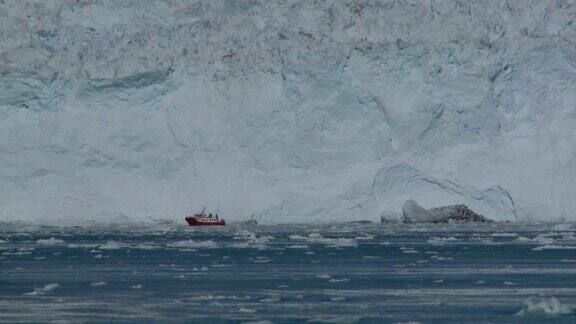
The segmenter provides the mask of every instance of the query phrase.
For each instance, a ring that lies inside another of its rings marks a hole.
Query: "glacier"
[[[151,220],[157,218],[181,219],[185,214],[206,206],[231,220],[244,220],[254,213],[261,223],[342,221],[356,219],[379,220],[381,215],[399,214],[404,201],[412,198],[429,208],[452,204],[465,204],[486,217],[498,220],[576,220],[576,53],[575,0],[498,0],[481,2],[456,0],[322,1],[136,1],[40,1],[0,0],[0,220],[19,220],[52,223],[83,219],[110,222]]]

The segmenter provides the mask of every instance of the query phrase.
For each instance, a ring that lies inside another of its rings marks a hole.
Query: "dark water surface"
[[[259,226],[251,227],[230,226],[223,228],[197,229],[180,226],[120,226],[63,228],[8,224],[0,224],[0,322],[197,322],[230,323],[260,321],[279,323],[291,322],[382,323],[413,322],[427,323],[448,322],[534,322],[575,323],[576,293],[576,224],[496,224],[476,226],[442,225],[363,225],[359,224]]]

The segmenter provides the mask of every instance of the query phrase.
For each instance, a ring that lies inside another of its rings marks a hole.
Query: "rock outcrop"
[[[438,223],[461,222],[491,222],[493,221],[470,210],[467,206],[461,204],[434,208],[426,210],[415,202],[415,201],[411,199],[406,201],[402,209],[403,213],[403,219],[404,223]]]

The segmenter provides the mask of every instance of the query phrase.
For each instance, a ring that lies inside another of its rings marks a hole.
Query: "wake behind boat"
[[[186,217],[185,219],[189,226],[226,226],[225,220],[219,218],[217,214],[206,214],[206,208],[203,208],[202,212]]]

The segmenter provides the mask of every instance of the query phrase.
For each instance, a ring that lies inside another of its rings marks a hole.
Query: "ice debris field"
[[[576,319],[576,224],[527,224],[513,223],[458,224],[356,224],[263,226],[253,227],[233,226],[201,230],[180,226],[104,226],[63,228],[0,223],[0,322],[82,321],[139,323],[144,321],[233,323],[259,321],[271,323],[309,322],[314,323],[481,322],[536,323],[548,320],[558,323],[574,323]]]

